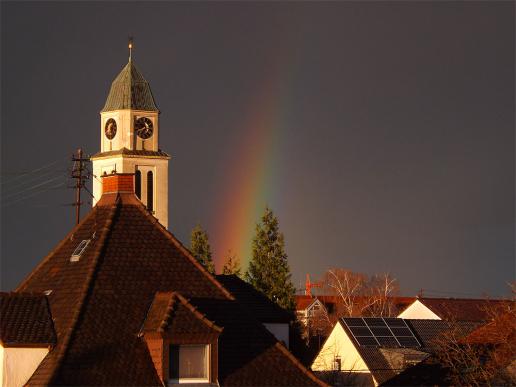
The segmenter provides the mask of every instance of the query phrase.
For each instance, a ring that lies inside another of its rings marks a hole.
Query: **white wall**
[[[341,361],[341,371],[358,377],[357,380],[360,380],[360,385],[373,384],[373,378],[367,366],[356,349],[353,343],[346,333],[340,323],[337,323],[331,333],[313,362],[311,368],[314,371],[334,371],[334,366],[335,358],[340,357]]]
[[[283,341],[286,347],[289,348],[289,324],[273,323],[264,323],[265,327],[280,341]]]
[[[398,318],[409,319],[424,319],[441,320],[441,318],[433,312],[431,310],[418,300],[416,300],[401,313],[398,316]]]
[[[48,348],[4,348],[0,346],[1,350],[2,368],[1,373],[2,387],[19,387],[24,385],[32,375],[41,362],[45,357],[49,351]]]

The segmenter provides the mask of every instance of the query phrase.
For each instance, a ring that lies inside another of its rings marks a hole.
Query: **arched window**
[[[135,193],[138,198],[141,199],[141,172],[140,170],[136,170],[135,173]]]
[[[147,209],[152,212],[153,210],[153,173],[154,172],[150,171],[147,174]]]

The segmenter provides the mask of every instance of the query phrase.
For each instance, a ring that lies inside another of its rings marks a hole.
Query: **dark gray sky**
[[[331,266],[371,273],[388,271],[398,278],[404,293],[413,294],[423,287],[441,295],[500,295],[506,293],[506,283],[515,277],[515,62],[515,2],[436,2],[267,2],[51,3],[1,2],[1,289],[12,289],[57,243],[73,225],[73,192],[63,187],[71,153],[79,146],[91,154],[100,150],[99,115],[111,82],[127,61],[126,36],[135,35],[134,61],[150,83],[161,114],[160,148],[173,155],[170,165],[170,229],[186,244],[192,227],[199,221],[208,230],[218,263],[222,253],[231,248],[247,263],[253,225],[267,203],[278,214],[296,286],[308,272],[316,278]]]

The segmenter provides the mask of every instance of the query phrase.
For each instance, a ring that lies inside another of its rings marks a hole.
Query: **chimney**
[[[106,194],[117,193],[134,193],[134,174],[130,173],[115,173],[108,175],[102,176],[102,195]]]

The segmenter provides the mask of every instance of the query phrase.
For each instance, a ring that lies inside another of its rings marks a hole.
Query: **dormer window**
[[[210,383],[209,367],[210,363],[210,345],[198,344],[193,345],[171,345],[169,355],[169,382],[173,384],[180,383]]]
[[[92,240],[88,239],[86,240],[82,240],[76,248],[72,254],[70,258],[70,262],[75,262],[79,261],[80,257],[83,253],[90,242]]]
[[[187,383],[192,385],[201,384],[216,384],[218,376],[218,339],[223,329],[206,318],[204,314],[177,292],[157,292],[141,328],[140,334],[146,343],[157,372],[164,385],[172,386]]]

